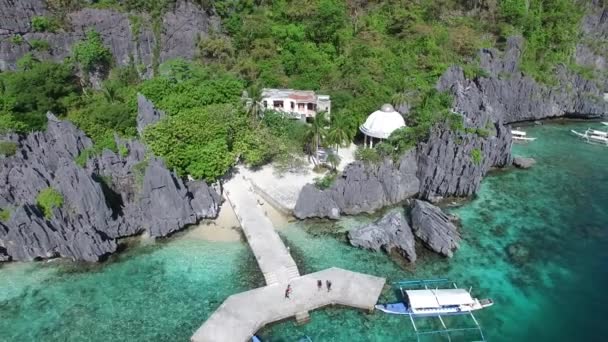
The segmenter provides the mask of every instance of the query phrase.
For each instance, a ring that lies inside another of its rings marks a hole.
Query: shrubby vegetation
[[[483,159],[483,156],[481,150],[477,148],[471,150],[471,158],[474,164],[479,165],[480,165]]]
[[[53,188],[49,187],[49,188],[44,189],[38,194],[37,199],[37,203],[38,207],[42,210],[46,218],[51,218],[53,213],[53,209],[62,207],[64,202],[63,195],[58,191]]]
[[[0,156],[4,156],[7,157],[11,156],[15,154],[17,149],[17,144],[14,142],[10,141],[6,141],[0,140]]]
[[[96,68],[107,67],[112,63],[112,55],[109,49],[105,47],[99,33],[93,30],[89,30],[86,34],[86,38],[73,46],[73,57],[83,71],[87,73],[94,71]]]
[[[6,222],[10,220],[11,214],[12,214],[10,209],[8,208],[0,208],[0,222]]]
[[[35,32],[54,32],[58,27],[57,23],[51,18],[42,16],[37,16],[32,18],[31,25]]]

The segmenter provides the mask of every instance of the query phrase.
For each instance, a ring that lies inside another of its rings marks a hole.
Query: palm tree
[[[344,147],[353,139],[354,133],[350,126],[345,113],[344,112],[340,112],[332,117],[330,128],[327,134],[328,143],[332,144],[336,146],[336,150],[337,152],[340,146]]]
[[[248,116],[256,120],[262,117],[264,109],[261,103],[261,95],[257,87],[251,87],[250,91],[250,95],[247,96],[243,99],[246,101],[245,106]]]
[[[392,104],[394,108],[396,108],[402,105],[407,102],[409,98],[408,93],[407,95],[405,91],[402,91],[395,94],[391,97],[391,104]]]
[[[117,86],[111,83],[104,85],[103,89],[102,90],[104,97],[108,103],[112,104],[119,100],[119,96]]]
[[[308,141],[314,148],[314,155],[316,159],[319,146],[324,138],[325,139],[327,132],[327,127],[329,123],[326,116],[326,112],[321,112],[316,114],[308,128],[307,132],[306,137]]]

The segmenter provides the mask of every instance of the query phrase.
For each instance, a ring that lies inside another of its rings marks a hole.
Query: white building
[[[325,112],[329,115],[331,111],[331,103],[329,95],[323,95],[317,94],[313,91],[286,89],[275,89],[263,88],[261,96],[261,104],[265,110],[273,110],[286,113],[298,119],[314,118],[318,112]]]
[[[405,126],[405,122],[402,115],[394,109],[392,105],[388,104],[384,104],[381,109],[376,111],[369,115],[365,122],[359,127],[360,131],[364,134],[364,143],[367,147],[369,139],[369,147],[373,147],[373,139],[386,139],[396,130]]]

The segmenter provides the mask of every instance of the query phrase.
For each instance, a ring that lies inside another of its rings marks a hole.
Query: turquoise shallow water
[[[497,304],[477,315],[489,341],[603,341],[608,339],[608,297],[603,292],[608,283],[608,148],[584,144],[569,134],[569,129],[584,129],[592,123],[567,124],[555,124],[525,128],[530,135],[540,138],[532,143],[514,146],[514,153],[533,157],[539,162],[533,169],[496,172],[487,177],[477,198],[463,206],[449,209],[461,217],[464,242],[451,261],[424,252],[416,266],[406,266],[382,253],[373,253],[348,247],[341,232],[373,219],[369,217],[352,217],[333,225],[310,222],[293,224],[280,231],[304,273],[336,266],[386,277],[391,280],[448,276],[463,286],[473,286],[473,293],[493,298]],[[206,242],[198,240],[174,239],[164,243],[134,248],[104,264],[96,266],[75,265],[63,262],[10,265],[0,268],[0,341],[185,341],[213,310],[230,294],[261,285],[263,281],[248,247],[240,242]],[[404,318],[377,313],[372,315],[341,308],[313,311],[311,322],[303,327],[287,321],[265,329],[259,333],[269,341],[294,341],[305,334],[314,341],[383,341],[410,340],[412,329]],[[394,300],[393,293],[383,293],[383,300]]]

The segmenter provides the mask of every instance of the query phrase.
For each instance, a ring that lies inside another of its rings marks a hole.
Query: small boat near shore
[[[608,126],[608,122],[601,122],[602,124]]]
[[[430,288],[427,287],[423,289],[418,289],[402,290],[403,301],[398,303],[382,304],[376,305],[376,309],[391,314],[403,315],[424,316],[450,315],[467,314],[473,311],[482,309],[493,305],[492,299],[481,299],[473,298],[469,291],[455,287],[446,289]]]
[[[537,139],[533,137],[527,137],[527,133],[525,131],[517,130],[513,130],[511,131],[513,139],[519,141],[533,141]]]
[[[454,283],[446,279],[431,279],[429,280],[415,280],[401,281],[394,283],[399,289],[402,298],[400,302],[383,304],[376,304],[375,309],[390,314],[408,316],[419,342],[422,336],[437,334],[448,336],[452,333],[471,331],[479,334],[475,341],[485,341],[481,327],[472,312],[494,305],[492,299],[479,299],[472,297],[470,290],[461,289]],[[475,326],[452,328],[448,327],[442,316],[469,315]],[[442,329],[422,331],[415,323],[416,319],[424,319],[426,318],[437,318],[441,324]],[[439,285],[452,284],[447,288],[439,288]]]
[[[571,130],[572,133],[581,138],[585,140],[589,143],[599,144],[608,146],[608,132],[601,131],[592,129],[587,129],[586,131],[582,133],[575,130]]]

